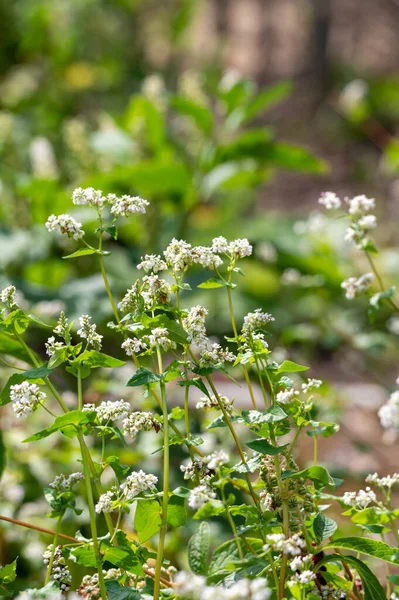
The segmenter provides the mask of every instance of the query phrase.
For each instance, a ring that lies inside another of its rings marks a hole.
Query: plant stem
[[[52,550],[50,560],[48,565],[46,577],[45,582],[45,586],[49,583],[52,571],[53,564],[54,560],[54,557],[57,545],[61,527],[63,514],[61,514],[58,519],[57,522],[56,529],[54,537],[52,546]]]
[[[162,518],[157,551],[157,557],[155,573],[154,588],[154,600],[159,600],[160,594],[160,581],[163,558],[164,546],[167,528],[167,515],[169,496],[169,439],[168,412],[166,398],[166,388],[165,384],[162,380],[160,383],[161,391],[163,415],[164,447],[163,476],[163,498],[161,520]]]
[[[229,284],[226,287],[228,298],[229,311],[234,335],[236,339],[238,337],[238,333],[235,321],[233,306],[232,299],[231,288]],[[252,403],[254,409],[257,409],[256,401],[254,395],[248,371],[245,365],[242,365],[244,375],[248,388]],[[228,283],[231,284],[231,273],[230,271]]]
[[[1,515],[0,516],[0,520],[12,523],[12,524],[17,525],[50,535],[54,537],[56,533],[54,530],[48,529],[22,521]],[[59,533],[58,537],[80,544],[83,542],[65,534]]]
[[[367,250],[365,253],[371,268],[378,282],[382,292],[385,292],[385,286],[381,276],[379,273],[377,268],[371,255]],[[395,311],[399,312],[399,306],[391,299],[393,298],[387,298],[388,301],[395,310]]]
[[[102,560],[99,547],[94,502],[90,476],[90,470],[88,458],[88,450],[84,442],[83,434],[79,431],[78,438],[81,450],[82,459],[86,490],[90,520],[91,532],[96,560],[100,591],[102,599],[106,600],[107,596],[102,567]],[[83,404],[81,373],[78,368],[78,404],[80,411]]]

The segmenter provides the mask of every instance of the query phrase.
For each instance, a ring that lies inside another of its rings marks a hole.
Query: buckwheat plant
[[[323,385],[319,379],[303,377],[307,367],[288,360],[277,362],[268,341],[274,318],[262,308],[255,308],[239,324],[234,315],[234,292],[243,273],[240,266],[242,259],[251,255],[252,247],[246,238],[233,240],[217,237],[207,246],[193,246],[185,240],[173,239],[161,255],[143,255],[137,269],[143,273],[119,300],[113,297],[105,267],[104,236],[116,237],[120,218],[139,218],[149,203],[140,197],[105,195],[100,190],[79,188],[73,192],[72,203],[92,208],[97,219],[98,246],[87,243],[82,225],[69,215],[50,215],[46,225],[51,235],[67,235],[82,245],[68,259],[96,255],[113,314],[108,333],[116,339],[125,361],[102,352],[103,336],[89,315],[82,315],[77,326],[62,312],[42,352],[48,358],[44,363],[25,341],[25,333],[30,325],[48,326],[19,307],[18,295],[13,285],[3,290],[1,331],[8,337],[10,356],[23,357],[29,368],[19,367],[1,392],[1,404],[11,403],[17,418],[28,418],[38,410],[47,410],[48,426],[24,439],[24,444],[38,443],[49,436],[63,436],[75,441],[80,453],[81,472],[58,474],[43,492],[56,526],[49,530],[5,516],[0,518],[54,537],[44,556],[46,569],[41,590],[26,591],[21,597],[140,599],[221,600],[346,599],[383,600],[396,582],[394,574],[383,585],[361,556],[399,565],[396,548],[388,544],[399,541],[396,521],[399,511],[391,506],[393,486],[398,484],[399,476],[369,475],[366,488],[337,498],[352,521],[361,527],[362,537],[334,538],[337,524],[325,514],[338,482],[318,461],[318,438],[333,435],[339,427],[334,423],[314,420],[314,408]],[[149,410],[139,410],[124,399],[85,403],[84,381],[95,377],[96,368],[117,369],[127,364],[132,373],[125,385],[143,389]],[[183,308],[180,297],[189,298],[191,272],[211,272],[198,287],[210,291],[223,287],[233,335],[222,342],[208,339],[206,322],[213,305]],[[111,439],[129,453],[136,439],[152,432],[161,439],[163,473],[156,475],[149,470],[151,456],[147,457],[145,470],[137,463],[135,452],[128,466],[108,450]],[[369,233],[376,222],[369,213],[374,203],[362,196],[349,202],[350,238],[366,252],[371,252]],[[90,537],[67,535],[63,529],[66,512],[79,514],[90,522]],[[305,434],[314,439],[313,465],[298,465],[295,450],[298,439]],[[179,553],[178,564],[171,564],[167,550],[168,535],[180,527],[182,543],[190,531],[191,538]],[[252,407],[246,409],[223,393],[223,381],[230,377],[235,384],[237,399],[245,393],[239,382],[241,372]],[[68,406],[54,383],[65,369],[76,393],[76,406]],[[0,569],[1,593],[12,594],[6,589],[17,577],[17,561]],[[199,434],[193,430],[190,395],[197,410],[205,415],[206,431]],[[399,401],[392,399],[392,407],[381,415],[387,426],[399,426]],[[169,447],[178,445],[187,454],[182,466],[171,465]],[[230,538],[220,545],[214,532],[222,519],[230,530]],[[203,439],[223,432],[226,446],[210,449]],[[333,194],[325,194],[322,199],[327,208],[340,208],[340,200]],[[368,280],[351,284],[351,296],[370,284]],[[76,584],[73,576],[76,564],[87,573]],[[171,469],[181,485],[171,490]],[[132,514],[133,534],[125,516]],[[109,533],[99,536],[99,528],[105,525]]]

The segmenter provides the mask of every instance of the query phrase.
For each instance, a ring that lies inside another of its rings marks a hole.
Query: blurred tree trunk
[[[314,101],[316,106],[324,99],[329,90],[330,84],[331,68],[328,50],[328,44],[332,15],[332,0],[311,0],[313,11],[313,16],[310,34],[310,48],[309,65],[311,72],[309,73],[315,84],[314,91]]]

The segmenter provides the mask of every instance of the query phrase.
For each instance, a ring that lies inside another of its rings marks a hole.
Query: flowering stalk
[[[63,517],[62,513],[58,518],[52,546],[51,555],[48,566],[46,575],[45,584],[46,585],[49,583],[52,571],[52,569],[54,561],[54,557],[57,545],[58,545],[58,540],[62,523],[62,515]]]

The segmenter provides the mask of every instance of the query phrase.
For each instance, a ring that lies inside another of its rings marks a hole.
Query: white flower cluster
[[[198,477],[201,479],[208,475],[209,471],[207,465],[201,460],[199,459],[194,461],[188,460],[186,464],[180,465],[180,469],[183,474],[184,472],[184,480],[193,480]]]
[[[72,581],[72,577],[62,554],[62,550],[60,546],[57,546],[54,553],[52,568],[51,573],[51,578],[58,583],[60,590],[63,594],[67,593],[70,587]],[[46,549],[43,555],[43,561],[46,566],[50,563],[52,552],[52,545]]]
[[[346,298],[350,300],[354,299],[357,295],[367,290],[372,284],[375,278],[373,273],[370,272],[365,274],[358,278],[354,277],[350,277],[342,282],[341,287],[345,290],[345,294]]]
[[[333,192],[327,191],[322,193],[318,201],[319,203],[320,204],[324,206],[327,210],[332,210],[341,208],[341,203],[342,205],[340,198]]]
[[[175,590],[178,598],[184,598],[184,600],[213,600],[217,597],[217,600],[270,600],[272,593],[268,587],[268,583],[266,579],[259,577],[253,580],[245,579],[240,579],[227,588],[220,586],[215,587],[206,585],[206,578],[202,576],[190,574],[183,572],[179,572],[175,579]]]
[[[216,498],[216,493],[212,489],[210,482],[210,477],[205,477],[200,484],[191,490],[189,495],[188,502],[189,507],[194,510],[197,510],[201,508],[210,500]]]
[[[368,214],[370,210],[375,209],[375,200],[367,198],[364,194],[350,199],[345,199],[349,206],[348,212],[352,219],[352,225],[346,230],[345,240],[352,242],[359,248],[365,248],[370,241],[367,234],[377,226],[377,221],[376,216],[372,214]]]
[[[260,329],[265,329],[266,325],[271,322],[275,320],[271,314],[262,312],[262,309],[258,308],[253,312],[247,314],[244,318],[244,323],[242,328],[242,332],[244,336],[246,336],[254,333]]]
[[[222,259],[215,253],[211,247],[201,246],[191,247],[193,246],[184,240],[178,240],[174,237],[164,252],[164,256],[167,264],[175,273],[182,273],[186,271],[188,267],[194,264],[198,264],[213,270],[217,268],[223,264]]]
[[[295,572],[296,571],[303,571],[307,569],[311,566],[313,560],[313,556],[311,555],[306,555],[304,556],[295,556],[295,557],[289,564],[291,570]]]
[[[88,205],[94,208],[102,209],[107,200],[108,199],[103,196],[103,192],[100,190],[96,190],[91,187],[83,189],[84,188],[76,188],[73,192],[72,196],[72,200],[73,204],[78,205]]]
[[[293,402],[299,395],[299,392],[292,387],[278,392],[276,396],[276,400],[281,404],[289,404]]]
[[[162,260],[161,256],[153,254],[147,254],[143,257],[140,258],[142,262],[137,265],[137,269],[143,269],[147,273],[158,273],[159,271],[163,271],[167,269],[167,264]]]
[[[399,473],[394,473],[393,475],[389,475],[382,477],[379,476],[377,472],[373,474],[369,474],[366,478],[366,482],[377,486],[383,488],[391,489],[395,484],[399,483]]]
[[[213,239],[212,244],[212,251],[219,254],[226,254],[235,262],[237,259],[246,257],[251,256],[253,248],[249,243],[248,239],[244,238],[228,242],[224,236],[220,236]]]
[[[127,338],[121,345],[122,349],[126,352],[127,356],[131,356],[134,354],[138,354],[146,350],[147,350],[147,345],[142,339],[136,338]]]
[[[19,308],[17,297],[17,293],[16,289],[14,285],[9,285],[1,291],[0,299],[2,303],[6,304],[9,310],[13,310]]]
[[[57,322],[57,324],[53,331],[54,333],[60,337],[61,337],[68,343],[70,336],[69,331],[70,325],[66,316],[64,312],[62,311]]]
[[[219,404],[215,395],[211,392],[210,397],[201,397],[200,399],[196,404],[196,408],[199,409],[209,410],[214,409],[219,409]],[[224,408],[227,412],[231,412],[233,407],[232,401],[225,396],[219,395],[219,399]]]
[[[140,470],[129,475],[126,479],[121,485],[121,489],[124,497],[127,501],[131,501],[136,496],[140,493],[149,489],[154,489],[159,479],[155,475],[151,474],[146,474],[144,471]]]
[[[103,426],[108,424],[109,422],[118,420],[123,419],[128,415],[130,408],[130,404],[122,399],[117,401],[102,401],[100,405],[96,406],[93,404],[88,404],[84,405],[83,410],[85,412],[95,411],[97,416],[98,423]]]
[[[192,342],[194,342],[199,348],[205,348],[208,340],[206,332],[205,321],[208,311],[202,306],[198,305],[191,308],[187,313],[185,317],[183,317],[182,322],[184,328],[190,336]]]
[[[159,431],[160,427],[160,423],[153,417],[151,413],[145,412],[136,411],[131,413],[124,419],[123,423],[123,427],[122,431],[124,435],[129,435],[134,439],[140,431],[149,431],[155,428],[155,431]]]
[[[391,394],[388,400],[384,405],[379,408],[378,414],[382,427],[388,429],[399,429],[399,389]]]
[[[292,556],[296,556],[301,555],[303,550],[306,546],[304,540],[298,534],[294,534],[292,537],[288,538],[282,533],[272,534],[266,535],[266,543],[263,548],[265,552],[272,550],[277,552],[281,552],[284,554],[288,554]]]
[[[370,487],[366,487],[366,489],[358,492],[345,492],[342,499],[345,505],[353,507],[358,509],[362,509],[366,508],[371,504],[376,501],[376,495],[374,491]]]
[[[100,495],[97,503],[95,507],[95,510],[98,514],[103,513],[109,513],[113,512],[116,499],[116,489],[112,489]]]
[[[171,293],[169,284],[165,280],[160,279],[158,275],[145,275],[140,283],[138,279],[126,293],[124,297],[118,306],[123,312],[137,312],[143,307],[145,310],[150,311],[160,304],[164,305],[169,301]]]
[[[69,238],[72,237],[76,240],[82,239],[85,233],[82,228],[82,224],[78,222],[71,216],[67,214],[62,214],[57,217],[53,213],[48,219],[46,223],[46,227],[49,232],[57,231],[63,234],[67,234]]]
[[[169,331],[165,328],[154,328],[151,333],[148,337],[149,345],[151,348],[158,346],[162,348],[165,351],[176,348],[176,343],[169,339]]]
[[[312,571],[308,569],[304,571],[296,573],[292,576],[288,582],[288,586],[292,586],[296,583],[298,583],[302,585],[307,585],[309,584],[316,579],[316,574]]]
[[[26,416],[32,412],[46,397],[45,393],[40,391],[39,385],[25,381],[21,383],[10,386],[10,397],[13,410],[18,418]]]
[[[210,470],[215,470],[228,463],[230,459],[229,455],[223,450],[219,450],[221,451],[214,452],[204,457],[204,461],[207,465]]]
[[[225,362],[233,362],[236,360],[236,356],[231,352],[226,349],[223,349],[218,343],[214,343],[210,348],[204,349],[201,353],[199,361],[200,366],[205,368],[208,367],[213,367]]]
[[[259,494],[259,498],[260,504],[263,510],[272,512],[274,509],[274,500],[273,495],[268,492],[264,490],[262,490]]]
[[[53,482],[49,483],[49,487],[56,490],[60,493],[71,490],[72,486],[78,482],[84,480],[84,475],[80,472],[76,472],[66,477],[62,474],[56,476]]]
[[[120,198],[111,193],[107,197],[108,202],[112,205],[110,211],[116,216],[120,216],[127,217],[132,214],[139,213],[146,213],[146,207],[150,205],[148,201],[137,196],[133,197],[128,195],[124,195]]]
[[[86,339],[88,345],[92,346],[96,350],[101,350],[102,340],[103,336],[96,332],[96,324],[92,324],[90,323],[92,316],[84,315],[79,318],[80,328],[77,333],[82,339]]]
[[[316,389],[320,388],[323,382],[321,380],[309,378],[306,383],[302,383],[301,388],[302,388],[302,392],[306,394]]]
[[[53,356],[54,353],[64,345],[61,341],[56,341],[56,337],[52,336],[48,338],[47,342],[45,342],[46,353],[49,357]]]

